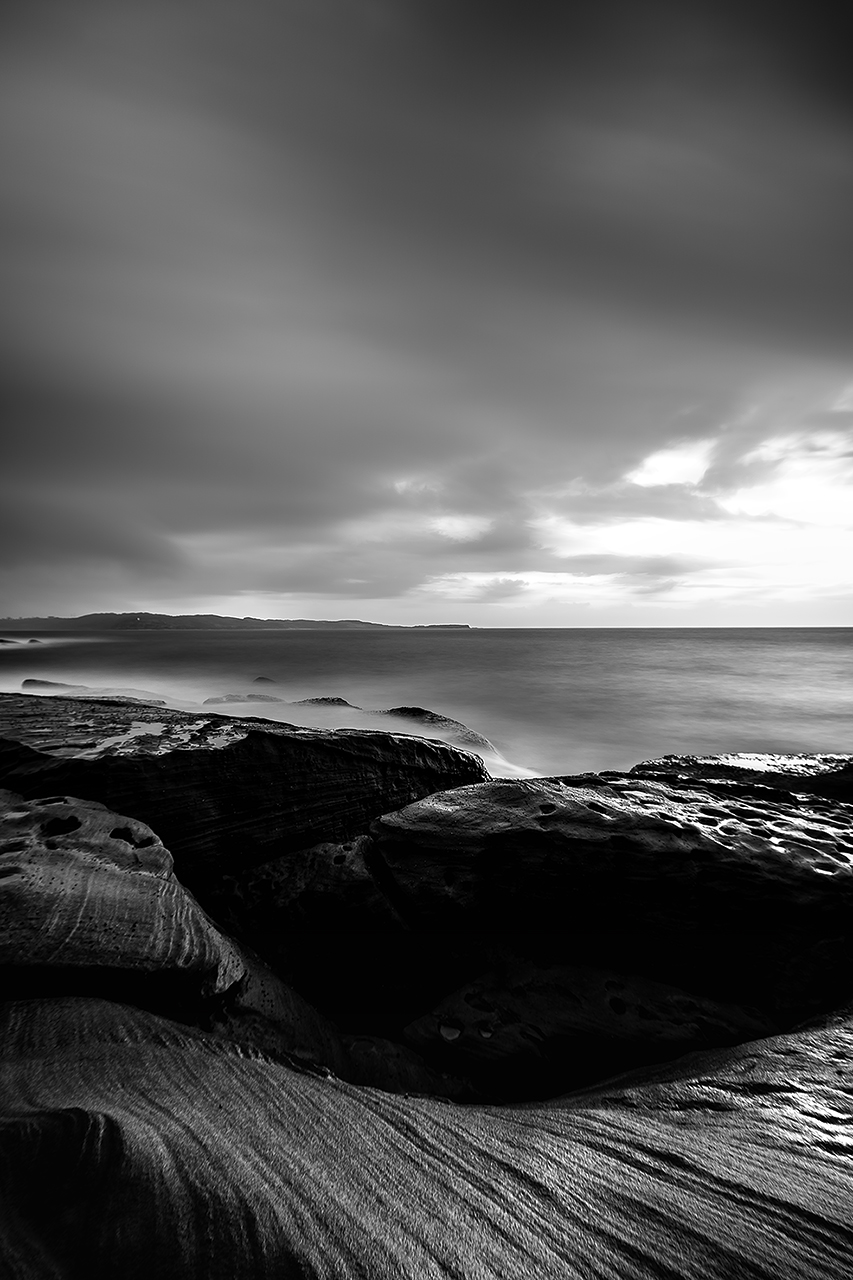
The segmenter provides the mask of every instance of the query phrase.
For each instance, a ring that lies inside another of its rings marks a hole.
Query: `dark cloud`
[[[6,312],[0,335],[6,356],[9,430],[0,493],[11,513],[5,585],[10,610],[109,607],[110,598],[77,598],[105,564],[103,591],[179,601],[248,592],[398,599],[447,574],[488,575],[480,600],[513,599],[524,574],[620,572],[616,552],[558,556],[539,539],[537,522],[550,514],[585,528],[632,520],[723,522],[725,493],[774,474],[774,462],[749,455],[774,433],[837,430],[824,401],[846,379],[852,347],[850,226],[853,221],[853,105],[838,12],[823,5],[605,0],[595,6],[502,0],[145,0],[32,0],[7,6],[3,50]],[[709,438],[718,445],[702,483],[641,486],[624,479],[656,448]],[[676,582],[681,569],[647,571]],[[79,563],[80,575],[51,573]]]
[[[83,562],[92,566],[108,564],[125,567],[143,579],[147,573],[180,575],[180,571],[188,567],[172,542],[143,520],[134,519],[119,498],[112,501],[98,490],[68,494],[40,486],[36,489],[23,489],[7,496],[0,512],[0,569],[29,573],[34,566],[53,565],[66,571]]]

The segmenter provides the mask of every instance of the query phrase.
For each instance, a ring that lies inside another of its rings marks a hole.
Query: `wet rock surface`
[[[302,729],[276,722],[179,712],[165,708],[8,695],[0,698],[0,784],[31,798],[52,794],[66,794],[97,800],[150,824],[173,853],[182,880],[201,894],[216,875],[249,867],[322,840],[345,840],[364,832],[371,818],[443,786],[456,785],[486,776],[481,760],[442,744],[377,732]]]
[[[838,754],[808,754],[735,753],[721,756],[666,756],[656,760],[642,762],[631,769],[631,776],[660,780],[674,786],[725,783],[738,784],[743,787],[765,787],[800,794],[807,794],[853,803],[853,756]]]
[[[15,1277],[99,1275],[248,1278],[264,1276],[557,1278],[846,1280],[853,1270],[853,1020],[842,1010],[853,993],[853,805],[801,787],[802,779],[836,787],[850,757],[784,757],[755,769],[740,758],[645,763],[632,773],[493,782],[474,757],[410,736],[298,729],[274,722],[116,702],[10,696],[0,700],[7,735],[0,756],[7,792],[0,827],[0,941],[6,1001],[0,1043],[1,1253]],[[755,782],[755,775],[793,779],[796,786]]]
[[[10,1114],[0,1133],[4,1187],[3,1246],[19,1277],[117,1275],[135,1280],[161,1275],[229,1280],[292,1275],[399,1280],[399,1276],[528,1280],[530,1276],[646,1280],[848,1280],[853,1249],[853,1106],[853,1035],[850,1020],[714,1053],[689,1056],[659,1073],[536,1106],[484,1109],[378,1092],[306,1072],[139,1011],[98,1001],[58,1000],[6,1005],[0,1041],[2,1092]]]

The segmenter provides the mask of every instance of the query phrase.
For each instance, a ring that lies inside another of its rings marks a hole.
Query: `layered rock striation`
[[[99,803],[56,796],[29,802],[7,791],[0,791],[0,973],[6,997],[64,992],[85,993],[126,1001],[262,1045],[270,1052],[294,1054],[348,1075],[348,1057],[334,1026],[253,955],[225,936],[174,876],[172,856],[146,824],[115,814]]]
[[[433,742],[381,733],[333,732],[123,703],[0,697],[6,740],[0,753],[0,947],[6,1003],[0,1011],[0,1259],[11,1276],[317,1277],[638,1280],[841,1280],[853,1273],[853,982],[853,809],[840,794],[851,757],[652,761],[629,773],[494,782],[474,757]]]
[[[627,1280],[848,1280],[853,1253],[853,1162],[850,1157],[853,1032],[850,1019],[716,1053],[694,1055],[643,1081],[612,1082],[597,1091],[532,1107],[482,1108],[382,1093],[287,1067],[246,1049],[114,1003],[68,999],[6,1005],[0,1037],[2,1093],[10,1112],[2,1129],[3,1249],[16,1277],[111,1275],[140,1280],[156,1275],[233,1280],[280,1276],[389,1280],[623,1278]]]

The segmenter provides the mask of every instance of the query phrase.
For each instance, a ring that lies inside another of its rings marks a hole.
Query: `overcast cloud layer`
[[[583,5],[490,0],[29,0],[7,5],[0,66],[5,214],[3,334],[7,411],[2,473],[1,614],[74,614],[100,609],[469,622],[484,625],[853,624],[853,104],[849,95],[848,36],[819,4],[610,2]]]

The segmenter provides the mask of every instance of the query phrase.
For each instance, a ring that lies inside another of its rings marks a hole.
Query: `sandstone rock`
[[[475,757],[441,744],[378,732],[301,729],[271,721],[181,712],[165,708],[0,694],[0,783],[26,796],[70,794],[99,801],[152,825],[173,853],[181,880],[200,894],[220,873],[241,870],[325,840],[346,840],[363,833],[372,817],[439,789],[485,777],[484,765]]]
[[[772,1033],[775,1028],[757,1013],[719,1003],[644,978],[578,967],[540,966],[512,960],[445,997],[432,1011],[406,1027],[405,1040],[431,1063],[471,1078],[481,1093],[502,1098],[543,1097],[616,1074],[638,1064],[659,1062],[698,1048],[730,1044]]]
[[[847,951],[853,938],[853,808],[823,802],[787,804],[784,797],[744,801],[627,777],[578,787],[553,780],[489,782],[438,794],[374,821],[372,866],[382,867],[383,889],[412,929],[496,934],[511,938],[527,933],[539,939],[540,958],[552,963],[578,963],[635,972],[727,1000],[773,1008],[786,1005],[787,993],[779,986],[779,966],[785,958],[813,955],[815,942],[833,940]],[[838,974],[816,973],[807,999],[836,1000],[853,986],[848,968]]]
[[[716,756],[685,756],[671,755],[636,765],[630,770],[630,776],[659,780],[668,784],[692,786],[726,782],[784,790],[799,794],[810,794],[853,803],[853,755],[827,754],[795,754],[735,753]]]
[[[838,806],[832,818],[770,801],[739,803],[632,778],[597,787],[572,787],[544,778],[536,781],[495,781],[436,794],[376,820],[372,828],[377,850],[409,912],[423,922],[450,923],[461,914],[518,921],[527,910],[532,923],[582,921],[591,909],[628,918],[642,911],[646,925],[673,924],[673,911],[682,913],[679,927],[687,932],[713,912],[727,924],[761,928],[792,916],[850,928],[853,903],[853,808]]]
[[[113,813],[100,804],[57,796],[28,802],[8,791],[0,791],[0,866],[3,878],[0,893],[0,964],[13,965],[97,966],[132,970],[194,972],[210,993],[225,991],[241,977],[245,970],[234,946],[227,941],[174,877],[171,855],[147,825]]]
[[[90,992],[137,1003],[250,1040],[265,1023],[263,1045],[319,1061],[345,1074],[348,1060],[336,1032],[327,1021],[253,957],[225,937],[173,875],[171,855],[146,824],[111,812],[102,805],[59,796],[29,802],[0,790],[0,958],[7,995],[16,989],[32,995],[64,989],[76,994]]]
[[[853,1125],[853,1035],[850,1020],[729,1050],[693,1055],[659,1072],[535,1107],[468,1107],[368,1090],[292,1069],[250,1051],[142,1012],[94,1001],[27,1001],[6,1007],[0,1041],[4,1118],[0,1129],[3,1257],[15,1279],[105,1275],[141,1280],[157,1275],[203,1280],[253,1280],[268,1276],[432,1280],[528,1280],[532,1277],[643,1280],[847,1280],[853,1270],[853,1172],[849,1134]]]

